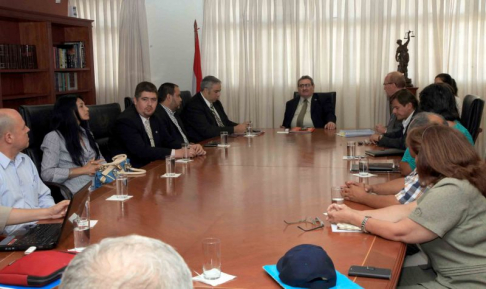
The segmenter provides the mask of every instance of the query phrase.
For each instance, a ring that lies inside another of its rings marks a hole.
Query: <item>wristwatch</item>
[[[365,226],[369,218],[370,220],[371,216],[365,216],[361,224],[361,231],[364,233],[369,233],[365,228]]]

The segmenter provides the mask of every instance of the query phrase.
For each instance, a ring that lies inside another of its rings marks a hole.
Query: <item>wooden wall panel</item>
[[[63,16],[68,16],[68,0],[61,0],[62,3],[56,4],[56,0],[0,0],[0,6],[11,8],[24,10],[32,12],[39,12],[49,14],[53,14]]]

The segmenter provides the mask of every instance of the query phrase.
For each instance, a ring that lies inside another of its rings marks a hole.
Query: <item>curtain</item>
[[[337,91],[336,111],[338,128],[372,128],[376,123],[385,123],[387,115],[387,103],[383,88],[383,79],[388,72],[396,70],[398,65],[395,59],[398,38],[404,42],[405,32],[412,30],[415,36],[408,45],[410,60],[407,73],[419,91],[432,82],[438,73],[450,73],[457,83],[460,97],[470,94],[486,95],[486,0],[295,0],[205,0],[202,40],[202,59],[203,75],[214,75],[222,80],[222,102],[231,119],[238,122],[251,120],[259,127],[279,127],[282,123],[286,101],[290,100],[297,87],[297,80],[303,75],[309,75],[314,78],[316,92]],[[481,133],[480,138],[481,153],[486,133]]]
[[[122,103],[123,97],[120,100],[118,90],[118,41],[119,13],[122,0],[69,0],[69,7],[76,6],[79,18],[94,20],[93,25],[93,41],[96,100],[97,104],[118,102]]]
[[[150,81],[150,63],[147,19],[145,5],[145,0],[123,0],[120,15],[120,28],[119,43],[120,47],[119,66],[119,90],[120,98],[128,96],[133,97],[137,84],[142,81]]]

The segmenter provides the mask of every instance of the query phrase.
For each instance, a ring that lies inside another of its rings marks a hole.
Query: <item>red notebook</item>
[[[2,284],[26,286],[43,286],[52,282],[60,278],[67,265],[76,255],[72,253],[49,250],[50,251],[37,251],[21,258],[0,270],[0,279]]]

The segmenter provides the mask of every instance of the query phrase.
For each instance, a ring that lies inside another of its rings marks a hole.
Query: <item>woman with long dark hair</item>
[[[417,267],[405,268],[402,273],[399,285],[413,285],[405,288],[486,288],[486,215],[486,163],[479,156],[463,134],[455,129],[438,124],[412,129],[407,136],[407,144],[410,149],[412,156],[416,158],[417,170],[421,186],[431,188],[420,197],[417,202],[368,211],[357,211],[346,206],[333,204],[328,209],[328,219],[334,223],[349,223],[360,227],[364,233],[371,233],[392,240],[412,244],[419,244],[421,249],[428,257],[433,270],[423,270]]]
[[[445,83],[449,85],[452,89],[455,97],[456,105],[459,113],[459,117],[461,115],[462,107],[462,101],[458,96],[458,89],[454,78],[452,78],[450,74],[444,73],[440,73],[435,77],[434,82],[435,83]]]
[[[65,185],[74,194],[85,185],[92,180],[92,177],[100,167],[100,162],[104,161],[100,153],[99,149],[89,128],[89,110],[80,96],[72,95],[67,95],[61,97],[56,101],[51,122],[51,127],[52,131],[46,135],[41,146],[43,152],[43,156],[41,170],[41,176],[43,180],[57,183]]]

